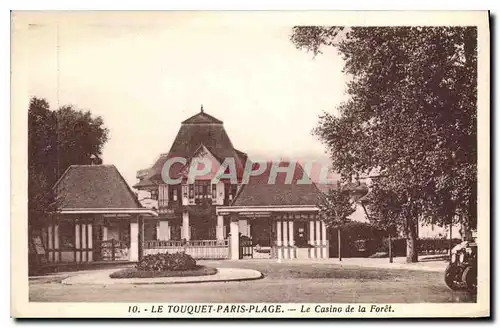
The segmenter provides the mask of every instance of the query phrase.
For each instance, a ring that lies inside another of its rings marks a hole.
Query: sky
[[[280,24],[240,24],[236,21],[194,19],[188,16],[167,14],[160,20],[135,22],[123,20],[111,20],[99,23],[69,20],[32,25],[22,33],[27,51],[17,58],[29,73],[29,95],[47,99],[52,107],[73,104],[77,109],[88,110],[95,116],[101,116],[110,133],[102,155],[105,164],[115,164],[130,185],[137,183],[136,172],[151,166],[160,154],[168,151],[180,127],[181,121],[199,112],[202,104],[205,112],[223,121],[226,130],[234,146],[251,157],[270,158],[287,157],[313,159],[328,162],[324,146],[311,132],[323,111],[334,112],[337,105],[346,98],[345,91],[346,78],[342,72],[343,62],[334,49],[324,49],[324,53],[315,58],[312,54],[296,49],[290,40],[292,25]]]

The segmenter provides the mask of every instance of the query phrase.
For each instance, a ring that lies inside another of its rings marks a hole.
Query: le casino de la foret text
[[[205,305],[154,305],[150,307],[142,308],[138,306],[129,306],[129,312],[132,313],[150,312],[148,313],[182,314],[193,315],[197,314],[232,313],[283,313],[289,311],[295,311],[301,313],[353,313],[374,312],[378,313],[389,312],[395,312],[391,305],[329,305],[321,304],[301,305],[294,309],[286,308],[280,304],[263,304],[257,305],[241,304],[221,305],[207,304]]]

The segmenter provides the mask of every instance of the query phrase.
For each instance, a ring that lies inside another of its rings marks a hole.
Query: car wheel
[[[461,289],[461,285],[455,281],[458,271],[456,267],[449,264],[445,271],[445,282],[448,287],[453,290],[459,290]]]
[[[468,266],[464,271],[462,275],[462,280],[465,284],[468,291],[474,292],[476,290],[477,286],[477,270],[471,266]]]

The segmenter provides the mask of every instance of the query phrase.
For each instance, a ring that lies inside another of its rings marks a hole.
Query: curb
[[[116,270],[108,270],[72,276],[62,280],[60,284],[69,285],[143,285],[166,284],[179,284],[202,283],[225,282],[231,282],[257,280],[264,278],[264,275],[260,272],[256,270],[231,268],[217,268],[218,273],[206,276],[178,277],[139,278],[110,278],[109,275]],[[211,278],[204,279],[201,277],[209,277]],[[231,270],[234,272],[227,272]],[[220,277],[213,277],[217,275]],[[221,274],[221,270],[224,272]]]
[[[203,283],[224,282],[233,282],[246,281],[259,280],[264,278],[264,274],[260,273],[260,276],[256,277],[242,278],[229,279],[217,280],[203,280],[183,281],[161,282],[135,282],[129,283],[127,284],[134,285],[159,285],[180,284],[196,284]],[[124,283],[122,284],[126,284],[128,283]]]

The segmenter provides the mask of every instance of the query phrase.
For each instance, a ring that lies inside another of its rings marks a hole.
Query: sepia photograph
[[[185,12],[11,11],[11,92],[12,240],[12,317],[260,318],[413,317],[488,317],[490,313],[489,109],[490,105],[489,18],[488,11],[426,12]]]

